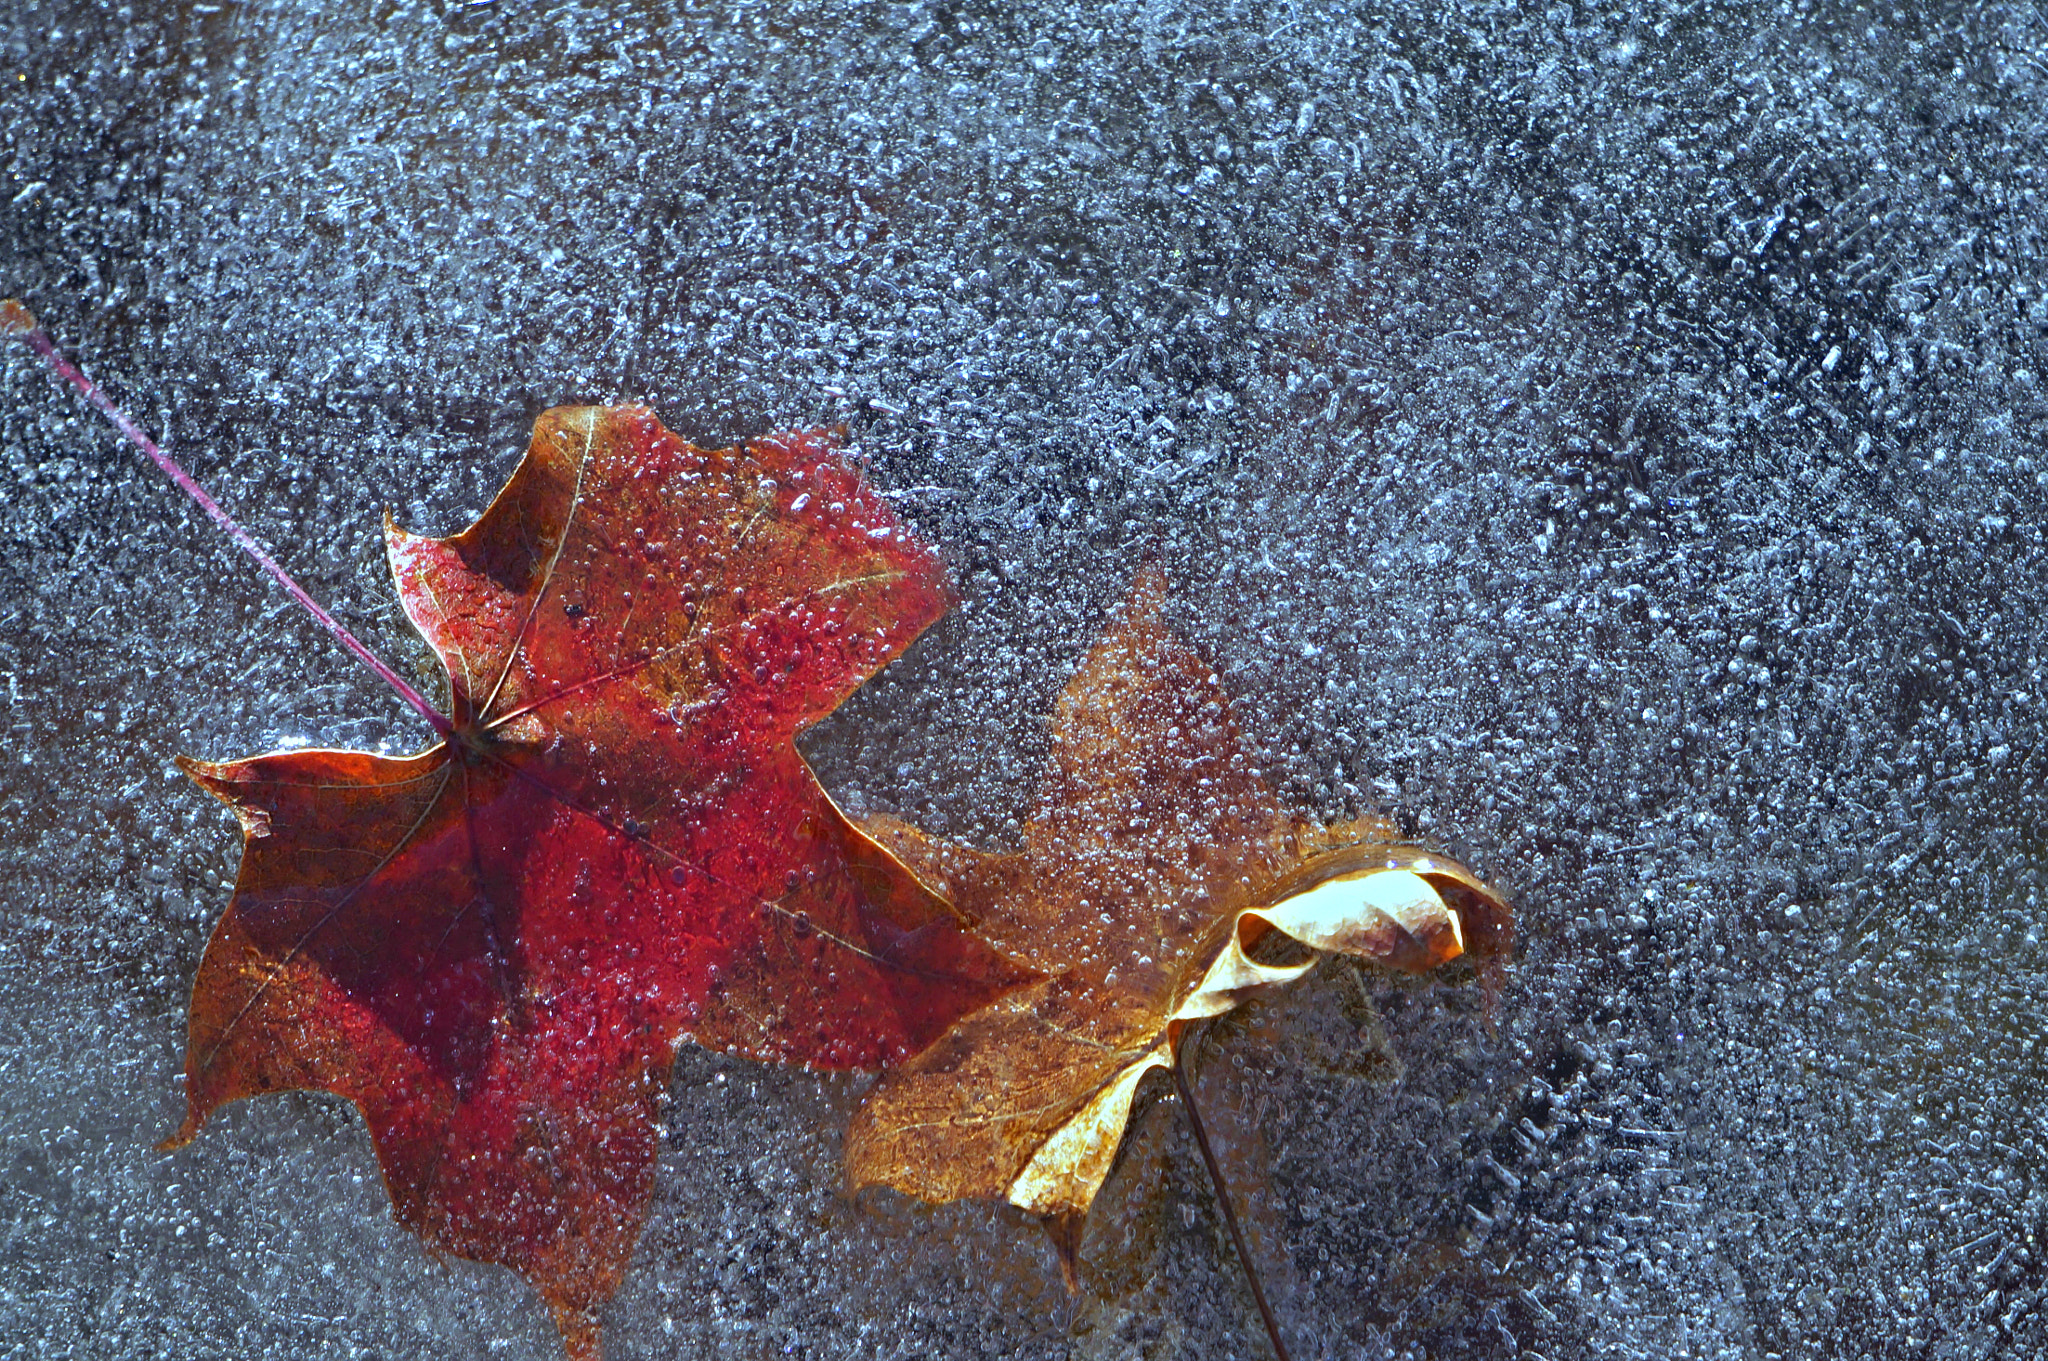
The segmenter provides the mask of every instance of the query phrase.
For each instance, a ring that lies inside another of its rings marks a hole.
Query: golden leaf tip
[[[601,1329],[594,1310],[589,1307],[549,1301],[550,1310],[570,1361],[602,1361],[603,1351]]]
[[[18,299],[10,298],[0,301],[0,331],[10,335],[24,335],[38,329],[38,322],[31,310]]]
[[[1081,1282],[1079,1272],[1079,1252],[1086,1221],[1085,1214],[1068,1211],[1041,1216],[1040,1221],[1055,1250],[1064,1283],[1070,1296],[1077,1297],[1081,1294]]]
[[[202,1122],[201,1117],[195,1112],[190,1112],[177,1130],[171,1135],[157,1142],[154,1146],[155,1151],[162,1153],[174,1153],[189,1144],[199,1133]]]

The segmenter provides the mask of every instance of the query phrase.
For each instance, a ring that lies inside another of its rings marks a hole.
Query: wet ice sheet
[[[419,666],[377,557],[379,512],[426,531],[463,525],[510,469],[534,410],[561,401],[638,397],[700,440],[838,420],[957,569],[967,605],[809,743],[829,786],[952,833],[999,841],[1028,798],[1044,705],[1145,552],[1174,564],[1185,613],[1303,807],[1385,809],[1515,893],[1526,944],[1491,1025],[1472,994],[1320,972],[1304,992],[1220,1037],[1208,1080],[1262,1214],[1261,1251],[1301,1353],[1569,1356],[2039,1350],[2043,948],[2036,891],[2041,569],[2043,19],[2024,6],[1946,17],[1663,7],[1636,23],[1466,5],[1324,10],[834,7],[749,13],[388,7],[371,20],[195,5],[161,18],[18,6],[6,23],[5,280],[380,652]],[[174,1123],[184,993],[234,867],[234,829],[168,762],[298,741],[409,748],[425,734],[19,355],[5,372],[0,639],[10,710],[6,818],[3,1335],[44,1354],[551,1355],[547,1321],[508,1274],[429,1259],[391,1222],[359,1122],[323,1098],[278,1097],[227,1113],[184,1155],[149,1152]],[[685,1055],[658,1219],[611,1321],[619,1355],[1248,1355],[1255,1325],[1172,1105],[1142,1117],[1089,1244],[1094,1293],[1070,1307],[1034,1232],[1003,1210],[841,1196],[835,1132],[860,1085]]]

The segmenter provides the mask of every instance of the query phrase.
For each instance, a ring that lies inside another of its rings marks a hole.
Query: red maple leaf
[[[819,436],[784,436],[716,452],[674,438],[642,407],[548,411],[512,480],[469,531],[438,541],[389,530],[390,555],[405,609],[447,666],[453,698],[448,739],[415,757],[308,749],[185,768],[240,815],[247,841],[234,899],[209,942],[192,995],[183,1144],[222,1102],[283,1089],[324,1089],[351,1099],[366,1115],[397,1216],[434,1247],[519,1270],[552,1308],[572,1354],[597,1354],[596,1307],[616,1289],[641,1223],[659,1146],[657,1105],[681,1037],[759,1058],[841,1067],[874,1065],[917,1049],[1024,977],[965,931],[959,917],[844,819],[792,744],[947,608],[942,565]]]

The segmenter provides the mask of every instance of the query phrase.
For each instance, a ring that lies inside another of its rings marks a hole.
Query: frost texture
[[[1030,794],[1043,710],[1148,549],[1174,562],[1186,613],[1290,798],[1327,815],[1380,808],[1514,892],[1524,950],[1490,1031],[1475,997],[1333,970],[1220,1036],[1204,1067],[1303,1356],[2027,1355],[2048,1349],[2042,850],[2044,394],[2048,26],[2037,7],[1653,6],[1641,20],[1459,1],[1373,10],[819,5],[748,12],[384,6],[369,20],[261,7],[9,7],[0,271],[65,343],[377,648],[430,676],[380,573],[379,509],[425,532],[464,525],[513,465],[534,411],[564,402],[642,398],[699,443],[845,419],[883,486],[954,562],[969,604],[808,742],[829,788],[949,834],[1000,845]],[[361,1126],[331,1100],[286,1096],[223,1111],[204,1157],[148,1151],[174,1124],[184,994],[233,869],[234,829],[167,764],[294,741],[413,748],[426,735],[18,352],[0,375],[0,654],[12,725],[0,817],[8,875],[0,960],[0,1336],[27,1355],[550,1356],[550,1327],[510,1274],[426,1259],[390,1218]],[[837,1130],[861,1085],[686,1052],[675,1083],[665,1197],[610,1324],[618,1355],[1245,1356],[1256,1342],[1192,1146],[1170,1101],[1143,1111],[1085,1252],[1112,1302],[1066,1311],[1048,1250],[999,1209],[841,1196]]]

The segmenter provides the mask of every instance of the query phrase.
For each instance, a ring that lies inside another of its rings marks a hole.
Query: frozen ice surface
[[[1203,1062],[1279,1306],[1301,1357],[1960,1357],[2048,1353],[2048,954],[2041,907],[2048,293],[2048,20],[2037,5],[1651,4],[1630,21],[1567,4],[561,6],[14,4],[1,16],[0,278],[373,646],[419,669],[378,556],[379,515],[446,532],[481,508],[547,404],[636,397],[700,440],[844,420],[879,480],[955,563],[967,604],[808,742],[824,778],[848,800],[996,842],[1028,800],[1047,702],[1143,555],[1157,552],[1283,787],[1305,808],[1382,808],[1513,892],[1524,943],[1490,1021],[1474,989],[1396,984],[1339,967],[1224,1029]],[[409,748],[425,733],[16,347],[0,374],[0,671],[7,679],[0,996],[0,1357],[551,1357],[551,1327],[508,1272],[431,1258],[392,1222],[361,1122],[328,1097],[280,1096],[228,1109],[182,1154],[152,1152],[177,1115],[184,996],[238,854],[232,821],[169,766],[296,741]],[[1036,1231],[1005,1209],[843,1194],[837,1133],[862,1084],[685,1053],[658,1209],[609,1326],[617,1357],[1260,1357],[1264,1348],[1185,1129],[1164,1100],[1141,1117],[1086,1245],[1090,1290],[1068,1302]]]

